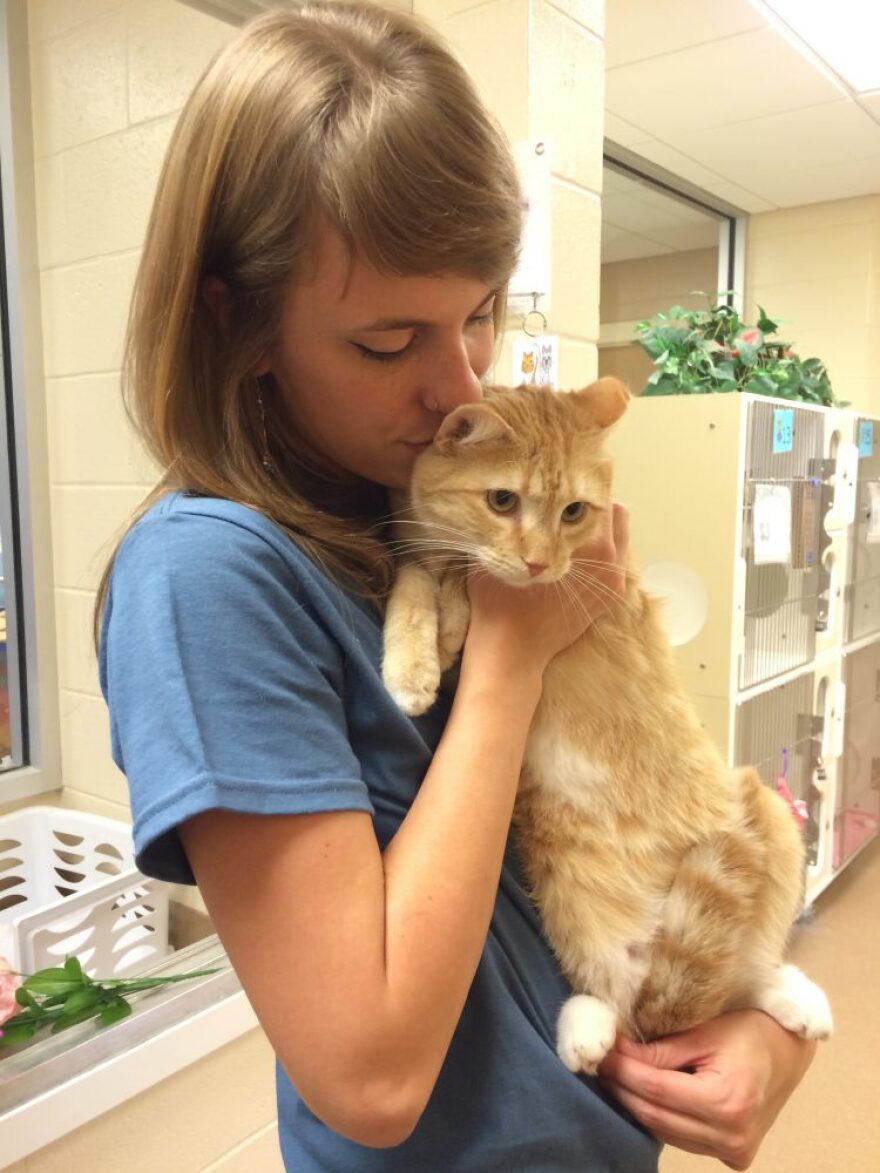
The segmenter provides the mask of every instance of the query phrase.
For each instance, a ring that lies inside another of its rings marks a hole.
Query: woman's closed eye
[[[390,362],[400,358],[410,350],[413,344],[413,339],[401,348],[394,350],[378,350],[357,342],[352,343],[364,358],[381,362]]]
[[[386,349],[376,348],[357,341],[352,343],[361,355],[366,359],[379,362],[392,362],[403,357],[418,343],[420,336],[419,332],[414,332],[403,345]],[[465,324],[465,328],[473,327],[480,328],[494,328],[494,316],[491,306],[488,311],[483,311],[468,318]]]

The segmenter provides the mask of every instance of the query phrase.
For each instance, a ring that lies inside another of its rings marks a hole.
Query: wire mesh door
[[[844,748],[842,764],[842,784],[838,789],[837,809],[835,813],[834,868],[839,867],[880,830],[880,640],[844,657],[844,679],[846,686],[846,704],[844,720]]]
[[[750,402],[748,410],[744,498],[743,554],[746,564],[744,632],[744,650],[739,663],[739,687],[743,689],[810,662],[815,652],[819,592],[819,542],[823,487],[814,470],[821,467],[824,431],[822,414],[797,407],[780,407],[777,402]]]
[[[856,640],[880,631],[880,421],[861,417],[856,422],[856,440],[859,451],[856,512],[853,530],[852,552],[846,594],[848,618],[847,635],[850,640]]]
[[[822,726],[824,721],[813,712],[814,674],[808,672],[802,676],[764,692],[739,705],[736,712],[734,765],[753,765],[766,785],[777,790],[783,782],[792,800],[807,811],[803,830],[810,864],[815,863],[821,823],[821,795],[814,785],[814,774],[820,765]]]

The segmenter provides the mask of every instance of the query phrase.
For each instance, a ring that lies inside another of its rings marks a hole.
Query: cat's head
[[[577,392],[556,392],[546,388],[486,388],[484,401],[459,407],[443,420],[432,445],[415,463],[410,491],[416,519],[430,526],[432,549],[437,541],[466,555],[493,575],[515,585],[557,581],[569,571],[573,552],[590,542],[610,505],[611,467],[602,445],[603,434],[626,410],[630,394],[618,379],[604,378]]]

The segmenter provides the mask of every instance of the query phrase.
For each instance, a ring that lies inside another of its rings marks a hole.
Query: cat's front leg
[[[401,567],[388,600],[384,628],[383,680],[390,693],[403,711],[412,716],[426,712],[435,701],[441,676],[438,654],[438,604],[436,579],[426,570],[413,562]]]
[[[445,672],[455,661],[463,647],[470,619],[470,608],[464,579],[458,572],[449,572],[441,581],[439,591],[439,634],[438,641],[440,670]]]
[[[568,1069],[574,1073],[583,1072],[595,1074],[599,1065],[613,1045],[616,1037],[618,1021],[617,1011],[605,1001],[590,995],[578,994],[569,998],[562,1008],[557,1025],[557,1052]]]

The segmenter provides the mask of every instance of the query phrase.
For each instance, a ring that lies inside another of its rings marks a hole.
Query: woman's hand
[[[785,1030],[767,1015],[753,1009],[733,1012],[688,1031],[640,1046],[621,1036],[600,1067],[600,1076],[623,1105],[662,1142],[694,1153],[713,1156],[734,1170],[749,1168],[768,1129],[806,1071],[814,1055],[816,1042],[805,1041]]]
[[[574,642],[597,618],[619,602],[626,587],[626,558],[629,538],[628,511],[616,502],[605,515],[603,527],[591,544],[576,552],[572,569],[560,583],[538,584],[526,587],[509,586],[485,573],[472,573],[468,585],[471,614],[466,649],[480,646],[503,650],[513,671],[519,667],[533,667],[540,673],[553,657]]]

